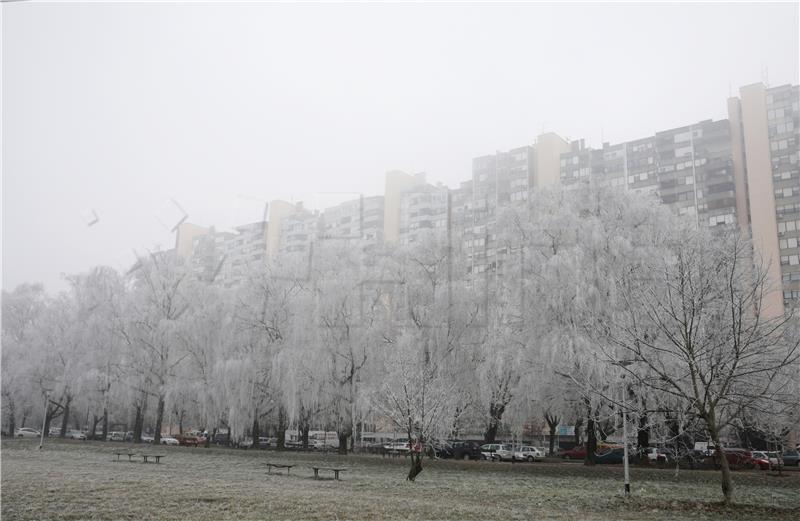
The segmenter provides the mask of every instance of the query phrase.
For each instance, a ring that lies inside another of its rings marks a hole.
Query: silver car
[[[530,446],[522,446],[519,450],[514,452],[514,460],[519,461],[526,461],[530,462],[543,460],[544,456],[544,452],[540,449],[536,447]]]
[[[35,429],[23,427],[15,430],[13,435],[16,437],[29,437],[36,438],[41,436],[41,433]]]

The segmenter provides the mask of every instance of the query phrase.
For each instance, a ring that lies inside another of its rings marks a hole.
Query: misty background
[[[25,281],[42,281],[50,292],[67,287],[60,274],[78,272],[102,263],[121,269],[133,260],[133,250],[174,246],[174,235],[162,223],[175,218],[174,198],[194,223],[222,227],[261,220],[265,199],[326,203],[326,192],[383,193],[385,171],[427,172],[429,181],[453,186],[471,177],[471,158],[531,143],[544,130],[596,146],[637,138],[694,121],[726,118],[725,99],[743,85],[765,80],[771,85],[798,83],[798,3],[717,3],[701,5],[389,4],[316,4],[106,3],[16,2],[2,4],[2,121],[3,287],[10,289]]]

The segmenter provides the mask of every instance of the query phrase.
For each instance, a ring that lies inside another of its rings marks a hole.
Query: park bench
[[[324,467],[311,466],[314,472],[315,479],[319,479],[319,471],[321,470],[326,471],[330,471],[334,472],[335,480],[339,480],[339,473],[347,470],[346,468]]]
[[[268,474],[271,474],[271,470],[272,468],[281,469],[286,469],[287,471],[287,475],[289,474],[291,469],[294,465],[285,464],[271,463],[267,462],[266,464],[268,468]]]
[[[156,463],[160,463],[160,458],[164,457],[164,455],[158,454],[141,454],[141,455],[143,459],[143,463],[148,463],[148,458],[154,458]]]
[[[129,462],[132,462],[132,457],[138,454],[132,451],[117,451],[113,453],[117,456],[117,461],[121,461],[120,460],[121,455],[127,455],[129,459]]]

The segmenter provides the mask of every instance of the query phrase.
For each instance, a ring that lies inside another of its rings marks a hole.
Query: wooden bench
[[[127,455],[129,459],[129,462],[132,462],[132,457],[138,455],[134,452],[130,451],[121,452],[118,451],[113,453],[118,457],[116,461],[120,461],[121,454],[122,455]]]
[[[156,454],[141,454],[141,455],[143,459],[143,463],[148,463],[148,458],[154,458],[156,463],[160,463],[160,458],[164,457],[164,455]]]
[[[271,463],[266,463],[266,464],[268,468],[268,474],[271,474],[271,470],[272,468],[281,469],[286,469],[287,471],[287,475],[289,474],[291,469],[294,465]]]
[[[348,470],[345,468],[323,467],[312,466],[311,468],[314,470],[315,479],[319,479],[319,471],[321,470],[334,472],[335,480],[339,480],[339,473]]]

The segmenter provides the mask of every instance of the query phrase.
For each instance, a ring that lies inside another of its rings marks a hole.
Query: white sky
[[[761,80],[766,66],[770,85],[798,83],[798,4],[601,5],[489,4],[398,5],[74,3],[16,2],[2,4],[3,287],[9,289],[25,281],[42,281],[50,291],[65,287],[60,274],[84,271],[97,263],[120,267],[133,258],[132,249],[173,246],[174,237],[157,221],[173,219],[169,199],[174,197],[195,224],[225,226],[259,219],[265,199],[324,201],[333,198],[316,192],[382,193],[386,170],[426,171],[431,182],[440,181],[452,187],[471,176],[471,158],[531,143],[543,129],[599,146],[601,136],[613,143],[702,120],[725,118],[728,90]],[[100,221],[87,227],[93,209]]]

